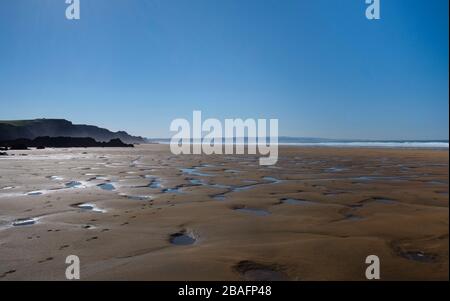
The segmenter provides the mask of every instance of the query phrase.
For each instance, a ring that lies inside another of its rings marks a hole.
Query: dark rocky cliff
[[[130,143],[134,144],[139,143],[145,143],[145,139],[137,136],[132,136],[123,131],[113,132],[106,129],[90,125],[76,125],[69,121],[62,119],[36,119],[34,120],[4,121],[0,121],[0,141],[7,141],[19,139],[33,139],[44,136],[53,137],[89,137],[101,142],[107,142],[113,139],[119,139],[125,143]]]

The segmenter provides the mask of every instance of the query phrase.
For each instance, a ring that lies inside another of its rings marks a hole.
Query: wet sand
[[[448,280],[449,217],[448,200],[448,150],[341,149],[335,148],[281,147],[278,165],[271,167],[259,166],[257,156],[173,156],[166,145],[142,145],[132,149],[54,149],[7,152],[16,156],[0,157],[0,280],[65,280],[65,257],[74,254],[81,259],[81,280],[365,280],[366,256],[374,254],[381,259],[381,279],[386,280]]]

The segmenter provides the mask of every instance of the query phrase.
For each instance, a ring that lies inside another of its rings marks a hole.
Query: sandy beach
[[[9,156],[0,156],[0,280],[65,280],[66,256],[78,255],[81,262],[81,280],[365,280],[365,258],[373,253],[381,259],[381,280],[448,280],[449,265],[448,150],[280,147],[280,157],[276,166],[261,167],[256,156],[229,155],[225,156],[171,155],[168,145],[137,145],[134,149],[116,148],[85,148],[8,151]]]

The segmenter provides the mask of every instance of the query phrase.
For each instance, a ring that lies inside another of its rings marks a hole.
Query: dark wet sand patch
[[[397,203],[397,201],[387,198],[381,197],[376,197],[372,198],[373,201],[377,203],[390,205],[393,204]]]
[[[449,195],[449,192],[447,191],[436,191],[436,193],[440,195],[447,196]]]
[[[275,264],[269,264],[271,265],[257,263],[252,261],[244,260],[246,261],[241,261],[234,266],[233,269],[242,276],[245,280],[250,281],[284,281],[288,280],[287,276],[282,272],[282,268]]]
[[[212,198],[217,201],[225,201],[226,199],[225,194],[216,194],[218,195],[213,195]]]
[[[1,274],[0,273],[0,278],[4,278],[5,277],[9,274],[15,273],[17,271],[15,270],[10,270],[5,272]]]
[[[38,263],[42,263],[50,261],[54,259],[53,257],[48,257],[42,260],[38,261]]]
[[[406,248],[402,247],[403,242],[399,241],[391,241],[390,245],[393,251],[396,255],[406,259],[418,262],[427,263],[432,263],[437,261],[438,259],[438,255],[433,253],[429,253],[415,248]],[[437,239],[448,239],[448,234],[446,235]]]
[[[61,246],[60,246],[59,250],[62,250],[67,248],[71,246],[67,245],[63,245]]]
[[[344,214],[344,216],[345,220],[354,221],[358,221],[366,219],[364,217],[349,213],[348,214]]]
[[[332,191],[330,192],[323,192],[322,194],[326,196],[338,196],[344,194],[348,193],[347,192],[341,191]]]
[[[428,263],[435,262],[437,257],[437,255],[423,252],[421,251],[409,251],[407,252],[400,252],[399,254],[400,256],[409,260],[417,261],[419,262]]]
[[[437,180],[434,180],[426,182],[431,185],[448,185],[448,183],[443,181]]]

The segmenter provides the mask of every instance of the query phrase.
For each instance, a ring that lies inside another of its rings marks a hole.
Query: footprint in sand
[[[85,229],[93,229],[97,228],[93,225],[92,225],[86,224],[88,225],[83,225],[82,228]]]
[[[69,245],[63,245],[58,249],[61,250],[65,249],[69,247]]]
[[[6,272],[5,272],[2,274],[0,274],[0,278],[4,278],[5,277],[9,274],[15,273],[17,271],[15,270],[10,270]]]
[[[38,261],[38,263],[42,263],[53,260],[55,258],[51,257],[49,257],[43,260]]]

